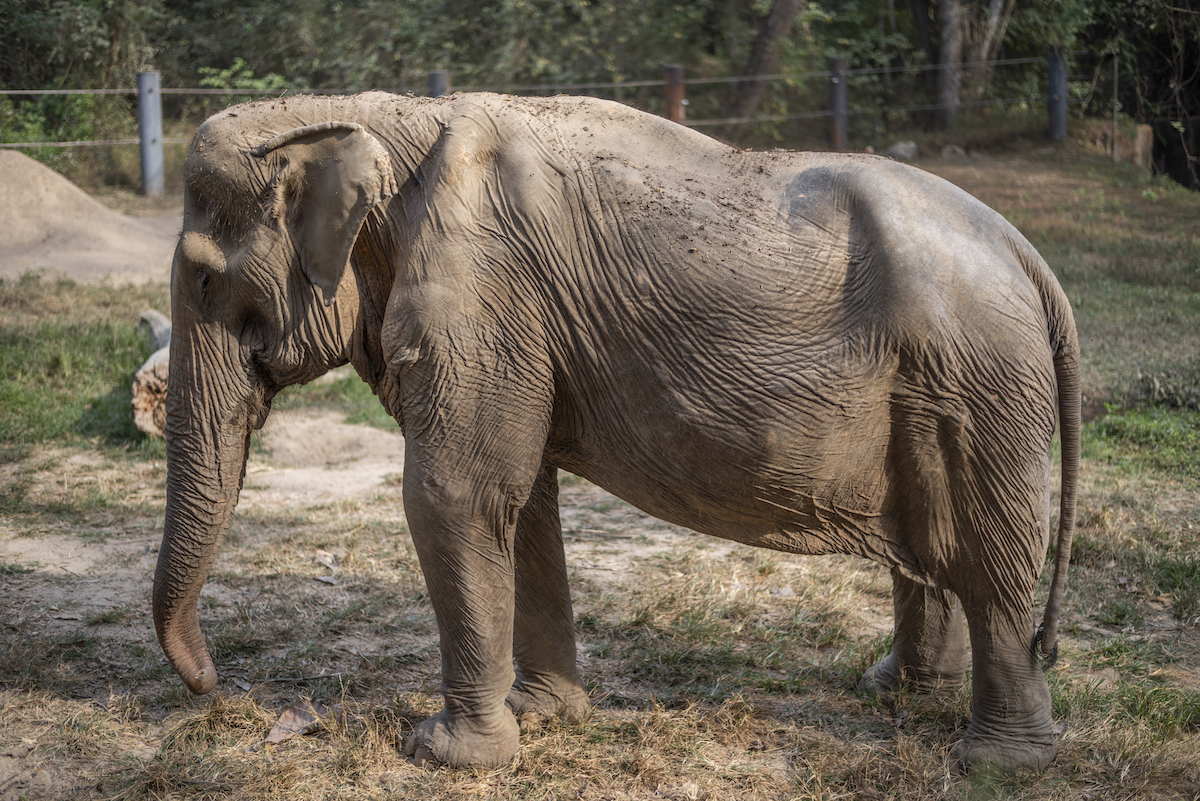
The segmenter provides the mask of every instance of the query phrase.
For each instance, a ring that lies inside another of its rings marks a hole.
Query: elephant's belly
[[[611,445],[576,452],[555,461],[654,516],[700,532],[760,547],[805,554],[847,553],[864,556],[890,565],[911,561],[891,534],[895,528],[885,517],[889,488],[887,461],[889,430],[886,408],[877,413],[857,416],[850,424],[826,428],[819,437],[782,423],[741,430],[742,436],[715,436],[700,428],[672,432],[669,424],[634,448]]]

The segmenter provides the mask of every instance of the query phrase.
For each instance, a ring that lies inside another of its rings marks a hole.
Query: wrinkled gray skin
[[[961,767],[984,762],[1009,770],[1042,769],[1055,754],[1048,688],[1030,643],[1037,622],[1033,592],[1048,546],[1049,444],[1060,414],[1065,448],[1059,561],[1069,552],[1078,445],[1078,347],[1070,306],[1042,259],[1003,218],[944,181],[882,158],[828,154],[739,152],[680,126],[605,101],[462,95],[437,101],[372,93],[349,98],[295,98],[237,106],[213,117],[197,132],[186,168],[185,222],[173,267],[166,524],[154,588],[154,617],[161,645],[191,690],[210,692],[217,678],[197,621],[197,600],[239,496],[250,433],[262,425],[275,392],[350,361],[402,427],[406,440],[405,509],[439,623],[445,709],[419,726],[406,745],[417,760],[469,766],[505,764],[519,747],[515,713],[580,716],[588,704],[576,667],[573,621],[558,515],[556,470],[581,475],[656,516],[713,535],[789,552],[857,554],[891,567],[895,580],[896,649],[863,678],[872,689],[958,687],[966,667],[965,617],[974,667],[973,718],[955,754]],[[1052,643],[1057,580],[1046,639]]]

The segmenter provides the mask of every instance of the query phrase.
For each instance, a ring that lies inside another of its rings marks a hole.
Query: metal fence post
[[[666,118],[677,123],[683,123],[685,119],[685,111],[686,101],[684,97],[685,90],[682,65],[667,65],[665,69],[665,88],[664,93]]]
[[[437,70],[429,72],[429,95],[432,97],[440,97],[450,95],[450,75],[448,71],[442,70]]]
[[[846,59],[829,59],[830,75],[830,105],[832,116],[830,134],[830,145],[833,150],[839,152],[849,151],[848,138],[848,108],[847,79],[848,65]]]
[[[1048,105],[1050,136],[1053,141],[1060,141],[1065,139],[1067,131],[1067,68],[1065,55],[1053,46],[1050,46],[1048,59],[1049,63],[1049,94]]]
[[[159,71],[140,72],[137,77],[138,97],[138,113],[141,167],[143,194],[147,196],[161,197],[164,193],[164,169],[161,92]]]

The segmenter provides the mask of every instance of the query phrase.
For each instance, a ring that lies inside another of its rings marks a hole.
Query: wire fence
[[[1047,86],[1047,70],[1035,66],[1054,62],[1052,58],[1014,58],[955,65],[963,74],[964,99],[952,105],[937,100],[936,73],[948,68],[938,65],[839,67],[832,62],[829,69],[792,73],[683,79],[680,67],[668,67],[663,79],[602,82],[479,85],[453,88],[465,92],[487,91],[523,95],[578,94],[607,97],[696,128],[758,131],[760,136],[809,145],[825,139],[837,149],[845,149],[848,140],[869,141],[895,132],[928,125],[932,116],[943,112],[1017,106],[1031,109],[1055,101],[1056,90]],[[0,141],[0,148],[40,149],[113,148],[141,145],[143,161],[147,158],[147,138],[156,147],[188,144],[193,125],[216,109],[212,101],[317,94],[346,94],[356,90],[328,89],[266,93],[261,88],[161,87],[152,92],[160,120],[158,132],[140,130],[138,137],[79,138],[23,137],[0,128],[0,140],[30,138],[36,141]],[[146,99],[137,89],[0,89],[0,97],[28,102],[38,97],[73,96],[109,96],[138,98],[139,122]],[[739,116],[725,114],[734,86],[761,86],[764,91],[756,114]],[[451,92],[449,72],[430,73],[428,87],[419,90],[409,86],[383,91],[435,95]],[[1074,76],[1077,97],[1087,85],[1089,99],[1102,90],[1091,75]],[[162,103],[172,103],[172,136],[164,136],[161,127]],[[1064,104],[1072,99],[1065,85],[1056,91]]]

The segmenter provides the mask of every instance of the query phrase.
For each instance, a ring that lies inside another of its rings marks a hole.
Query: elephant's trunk
[[[164,533],[154,580],[152,605],[155,627],[163,651],[191,691],[201,695],[215,688],[218,677],[199,625],[196,603],[228,527],[244,475],[250,431],[258,425],[265,409],[256,416],[246,399],[254,393],[228,392],[229,387],[203,381],[174,357],[181,349],[174,342],[167,400],[167,494]],[[233,394],[235,401],[221,401]]]

